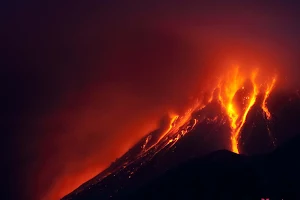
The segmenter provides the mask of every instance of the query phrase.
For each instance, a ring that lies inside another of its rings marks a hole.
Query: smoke
[[[158,127],[160,119],[170,112],[180,113],[190,105],[192,99],[201,94],[201,90],[210,85],[210,81],[224,72],[229,65],[238,64],[245,68],[254,66],[263,67],[265,71],[278,72],[284,80],[288,76],[288,83],[296,82],[297,62],[295,55],[299,41],[294,38],[298,30],[291,14],[284,18],[285,12],[275,15],[272,10],[263,6],[261,11],[252,5],[244,6],[215,7],[211,5],[188,4],[183,6],[172,1],[167,4],[154,4],[114,5],[110,3],[99,5],[91,3],[84,5],[79,4],[65,5],[36,5],[32,8],[26,6],[18,10],[17,17],[10,19],[14,23],[5,30],[8,34],[6,58],[7,62],[3,71],[3,85],[8,86],[3,92],[8,98],[5,116],[9,124],[13,124],[9,138],[14,159],[11,161],[14,180],[12,184],[25,199],[57,199],[65,195],[104,169],[113,161],[124,153],[145,134]]]

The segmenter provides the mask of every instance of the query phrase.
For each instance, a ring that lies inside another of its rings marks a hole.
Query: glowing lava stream
[[[229,70],[227,75],[220,77],[219,81],[211,87],[213,93],[205,104],[198,102],[182,116],[174,114],[170,115],[170,123],[167,129],[163,131],[158,140],[148,148],[145,148],[149,138],[147,138],[144,145],[142,154],[147,153],[149,149],[155,148],[156,153],[167,146],[172,147],[179,139],[181,137],[192,130],[196,124],[202,122],[192,118],[192,114],[193,112],[204,108],[214,100],[217,100],[223,108],[223,113],[225,113],[230,123],[231,133],[231,150],[236,153],[239,153],[238,145],[240,137],[241,131],[245,123],[248,114],[252,107],[256,103],[257,95],[262,95],[263,98],[260,106],[267,121],[271,119],[271,114],[267,107],[267,100],[276,83],[277,77],[275,76],[269,81],[263,83],[258,80],[258,69],[250,71],[252,73],[242,73],[238,67],[232,69],[234,70]],[[274,145],[275,144],[270,132],[269,126],[267,125],[268,131]],[[191,120],[193,121],[193,125],[187,125]]]
[[[244,109],[239,113],[237,106],[234,102],[236,93],[240,90],[244,90],[245,86],[244,85],[245,81],[244,77],[239,74],[239,68],[236,68],[234,72],[230,74],[224,82],[219,84],[220,92],[218,96],[218,99],[223,107],[226,111],[231,124],[232,133],[231,136],[231,143],[232,151],[239,154],[238,145],[238,141],[240,134],[242,128],[246,120],[247,115],[249,111],[254,104],[256,100],[258,94],[258,90],[255,81],[257,74],[257,70],[251,74],[251,83],[253,87],[253,91],[251,92],[250,96],[242,97],[249,102],[242,102]]]
[[[264,98],[262,103],[261,107],[266,117],[267,123],[267,128],[269,136],[272,140],[272,142],[274,146],[276,145],[275,140],[271,133],[268,123],[269,120],[271,120],[271,114],[267,106],[267,99],[269,96],[275,85],[277,78],[278,77],[274,77],[272,80],[271,84],[269,85],[267,85],[265,92]]]
[[[257,96],[260,94],[264,95],[263,101],[261,107],[267,118],[267,120],[271,120],[271,115],[266,105],[266,101],[276,82],[276,77],[273,77],[271,84],[267,84],[267,87],[263,90],[258,88],[259,84],[257,80],[258,70],[253,70],[250,77],[243,76],[239,71],[239,69],[237,66],[232,74],[232,72],[219,83],[218,87],[220,90],[218,97],[218,99],[224,109],[225,110],[230,121],[232,131],[231,134],[231,150],[236,153],[239,153],[238,144],[241,132],[241,130],[245,123],[248,114],[253,105],[255,104]],[[237,102],[235,101],[236,95],[240,91],[248,92],[249,93],[243,97],[242,102]],[[245,81],[247,81],[247,77],[251,83],[251,89],[245,87]],[[252,91],[247,91],[247,89],[250,90]],[[239,103],[242,105],[237,105]]]
[[[267,85],[267,87],[265,91],[264,100],[263,98],[262,108],[266,116],[267,120],[270,120],[271,118],[271,114],[268,109],[266,103],[267,105],[266,101],[269,96],[275,85],[276,81],[277,78],[275,76],[272,80],[271,84],[269,85]]]

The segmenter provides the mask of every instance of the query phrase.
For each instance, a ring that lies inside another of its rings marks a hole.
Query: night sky
[[[1,9],[3,24],[1,28],[1,71],[0,75],[1,107],[1,136],[2,172],[8,180],[1,182],[8,188],[6,197],[12,199],[52,200],[62,197],[99,172],[124,153],[143,136],[157,127],[161,118],[171,111],[180,113],[186,109],[193,98],[200,94],[200,90],[210,85],[207,77],[214,77],[226,70],[226,66],[238,64],[244,67],[258,66],[270,71],[276,71],[280,76],[282,87],[296,87],[300,85],[299,77],[300,27],[300,10],[298,4],[289,4],[285,1],[225,1],[210,3],[198,3],[201,1],[125,1],[98,1],[17,1],[4,3]]]

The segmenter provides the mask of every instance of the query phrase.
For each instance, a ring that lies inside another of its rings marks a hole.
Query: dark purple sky
[[[55,199],[75,189],[78,185],[102,170],[112,161],[123,153],[141,137],[156,127],[159,119],[169,111],[181,112],[188,105],[189,97],[196,96],[200,88],[207,83],[207,77],[217,73],[225,67],[234,63],[246,66],[257,65],[271,70],[275,68],[280,72],[281,78],[291,85],[298,85],[300,39],[299,6],[282,1],[257,1],[250,3],[243,1],[225,1],[210,3],[198,3],[201,1],[170,1],[121,1],[51,1],[47,2],[21,1],[10,2],[1,7],[4,21],[1,31],[2,47],[1,84],[2,126],[2,152],[5,160],[4,169],[9,171],[9,195],[18,194],[20,199]]]

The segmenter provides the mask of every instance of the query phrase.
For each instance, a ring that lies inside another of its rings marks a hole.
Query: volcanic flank
[[[256,69],[249,71],[243,71],[238,67],[233,67],[228,73],[217,78],[217,80],[212,82],[210,90],[203,92],[202,99],[197,99],[195,103],[183,114],[170,113],[167,122],[162,122],[163,125],[158,129],[153,131],[140,140],[137,144],[105,170],[95,177],[62,199],[93,199],[120,198],[128,193],[135,191],[140,185],[147,184],[161,175],[167,170],[196,157],[201,156],[220,149],[227,149],[238,154],[254,154],[268,153],[276,148],[278,136],[280,141],[284,141],[289,137],[295,135],[292,128],[296,125],[286,122],[286,114],[294,113],[293,117],[299,117],[299,97],[295,91],[284,97],[283,93],[273,91],[277,81],[276,73],[269,76],[264,76],[263,71]],[[285,104],[284,109],[279,109],[278,102],[281,98],[281,105]],[[278,132],[283,130],[283,127],[290,127],[285,129],[285,134],[286,138],[282,138],[284,134]],[[272,121],[273,112],[276,117],[276,126]],[[228,159],[225,155],[225,164],[227,159],[231,163],[231,153]],[[206,143],[212,144],[210,146],[202,144]]]

